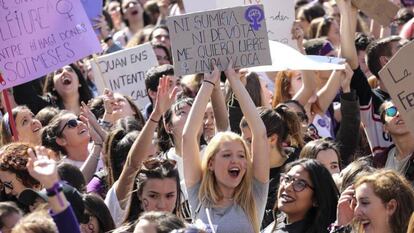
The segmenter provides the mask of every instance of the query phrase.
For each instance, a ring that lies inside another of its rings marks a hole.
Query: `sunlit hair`
[[[292,99],[293,95],[292,97],[289,91],[291,87],[291,80],[295,75],[295,71],[282,71],[278,72],[275,78],[275,86],[274,97],[272,103],[272,107],[274,108],[279,104],[291,99]]]
[[[34,151],[34,146],[30,144],[21,142],[14,142],[16,143],[11,143],[2,147],[2,154],[0,158],[0,171],[9,172],[15,174],[17,179],[27,188],[36,188],[40,187],[40,183],[30,175],[26,166],[29,158],[27,151],[30,147]]]
[[[239,185],[235,188],[233,200],[241,207],[248,217],[253,226],[254,232],[259,232],[259,224],[256,211],[256,204],[254,200],[252,184],[253,180],[252,160],[252,156],[250,155],[248,147],[244,140],[237,134],[230,132],[220,132],[213,137],[205,150],[201,166],[202,170],[202,178],[198,197],[201,203],[205,206],[211,206],[218,203],[219,201],[223,199],[223,195],[220,191],[216,177],[213,172],[208,169],[209,163],[220,150],[222,143],[235,141],[240,142],[243,147],[246,156],[247,164],[246,172]]]
[[[27,215],[18,222],[13,228],[11,232],[14,233],[25,233],[29,232],[34,233],[57,233],[59,232],[53,220],[50,216],[46,210],[44,211],[36,211]]]
[[[362,176],[356,181],[355,185],[355,189],[361,185],[365,183],[370,185],[375,195],[382,200],[383,204],[387,204],[389,202],[394,199],[397,203],[397,206],[394,213],[389,219],[389,223],[390,227],[394,233],[406,232],[410,218],[410,217],[414,210],[414,192],[413,188],[409,182],[402,176],[396,172],[391,170],[379,170],[368,176]]]

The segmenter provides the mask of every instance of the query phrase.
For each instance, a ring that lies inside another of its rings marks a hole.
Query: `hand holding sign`
[[[389,62],[383,67],[379,73],[381,80],[384,84],[391,96],[394,104],[398,108],[401,115],[404,121],[413,134],[414,132],[414,70],[413,62],[414,58],[413,56],[414,52],[414,40],[399,50]]]
[[[219,70],[225,70],[232,59],[234,68],[251,67],[261,65],[271,64],[270,57],[266,25],[262,6],[256,5],[254,6],[237,7],[189,14],[179,16],[169,17],[167,23],[169,28],[172,46],[172,53],[174,61],[175,74],[180,75],[211,72],[211,64],[215,64]]]

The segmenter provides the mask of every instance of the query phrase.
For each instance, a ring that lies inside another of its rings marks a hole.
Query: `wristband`
[[[46,193],[48,197],[52,197],[57,195],[58,200],[60,205],[63,207],[64,205],[64,203],[62,199],[59,195],[56,194],[60,193],[63,189],[63,185],[59,182],[57,182],[50,188],[46,189]]]
[[[215,83],[212,82],[208,80],[204,80],[202,81],[210,84],[214,86],[215,88]]]
[[[157,121],[151,118],[149,118],[150,120],[151,121],[158,124],[160,122],[158,121]]]

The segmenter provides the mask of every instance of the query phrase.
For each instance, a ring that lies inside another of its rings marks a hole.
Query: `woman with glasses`
[[[214,88],[219,84],[220,73],[216,66],[213,72],[204,76],[204,80],[198,93],[185,125],[183,135],[183,155],[185,183],[187,188],[193,221],[198,223],[213,232],[219,233],[223,232],[228,233],[258,232],[263,216],[268,188],[269,175],[268,150],[265,127],[257,112],[256,108],[240,79],[240,75],[230,66],[225,73],[244,113],[247,121],[252,130],[252,145],[251,154],[247,145],[239,135],[229,132],[221,132],[214,136],[206,147],[202,159],[199,150],[198,131],[202,125],[205,109]]]
[[[291,111],[284,105],[280,105],[275,110],[262,107],[258,108],[259,115],[265,126],[266,130],[268,145],[270,170],[269,174],[270,176],[269,189],[264,219],[261,226],[265,227],[274,220],[272,212],[276,199],[277,188],[279,183],[280,173],[284,165],[297,159],[300,151],[304,143],[300,128],[300,124],[297,115]],[[252,138],[252,132],[245,118],[243,118],[240,124],[243,139],[251,146]]]
[[[285,168],[285,173],[281,174],[280,179],[280,183],[277,195],[277,201],[274,208],[277,215],[277,220],[267,227],[263,232],[268,233],[274,232],[275,233],[321,233],[328,232],[328,227],[334,220],[336,216],[336,208],[339,194],[335,184],[328,170],[322,164],[315,160],[311,159],[301,159],[288,164]]]
[[[16,129],[17,137],[20,142],[30,143],[35,145],[39,145],[41,141],[41,133],[42,125],[39,120],[37,120],[31,110],[25,106],[18,106],[12,109],[12,116],[15,123]],[[14,134],[12,130],[10,117],[7,112],[3,117],[1,121],[0,132],[0,146],[13,142]]]
[[[95,128],[89,126],[88,121],[82,114],[80,117],[69,111],[63,110],[57,114],[43,130],[42,135],[42,145],[58,153],[63,162],[71,164],[81,169],[87,183],[91,180],[95,171],[103,166],[100,154],[103,144],[103,140],[94,129]],[[93,146],[91,152],[89,151],[88,146],[91,138],[93,142]]]
[[[181,191],[178,171],[176,167],[175,161],[166,159],[154,158],[148,160],[153,154],[153,146],[152,141],[154,133],[163,114],[173,104],[178,88],[169,85],[171,80],[167,77],[162,77],[159,82],[155,107],[148,120],[130,149],[123,168],[118,180],[115,182],[106,195],[105,202],[111,213],[117,226],[130,223],[134,221],[143,213],[149,211],[164,211],[171,212],[181,217]]]
[[[25,189],[29,188],[37,190],[41,189],[40,183],[35,179],[31,177],[26,167],[29,157],[27,150],[34,147],[28,144],[24,143],[12,143],[2,147],[2,153],[0,157],[0,173],[1,189],[7,194],[14,196],[18,198],[21,192]]]

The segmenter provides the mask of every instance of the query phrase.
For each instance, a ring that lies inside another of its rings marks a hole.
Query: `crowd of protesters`
[[[414,233],[414,135],[402,117],[380,77],[379,72],[401,47],[414,38],[414,0],[393,0],[400,8],[391,25],[382,26],[353,6],[351,0],[295,0],[296,21],[292,27],[292,37],[296,42],[299,51],[305,55],[335,56],[345,58],[345,69],[326,71],[293,70],[257,73],[244,69],[234,70],[231,63],[223,73],[214,65],[211,73],[175,77],[167,22],[169,17],[186,13],[183,0],[105,0],[101,17],[94,22],[105,55],[145,43],[151,42],[159,64],[145,72],[145,83],[149,104],[142,109],[137,108],[130,96],[108,90],[99,94],[88,58],[67,65],[46,76],[7,90],[12,108],[9,114],[6,110],[5,99],[1,97],[0,157],[0,233],[104,233],[108,232],[131,233],[209,232],[214,233],[325,233],[332,232]]]

